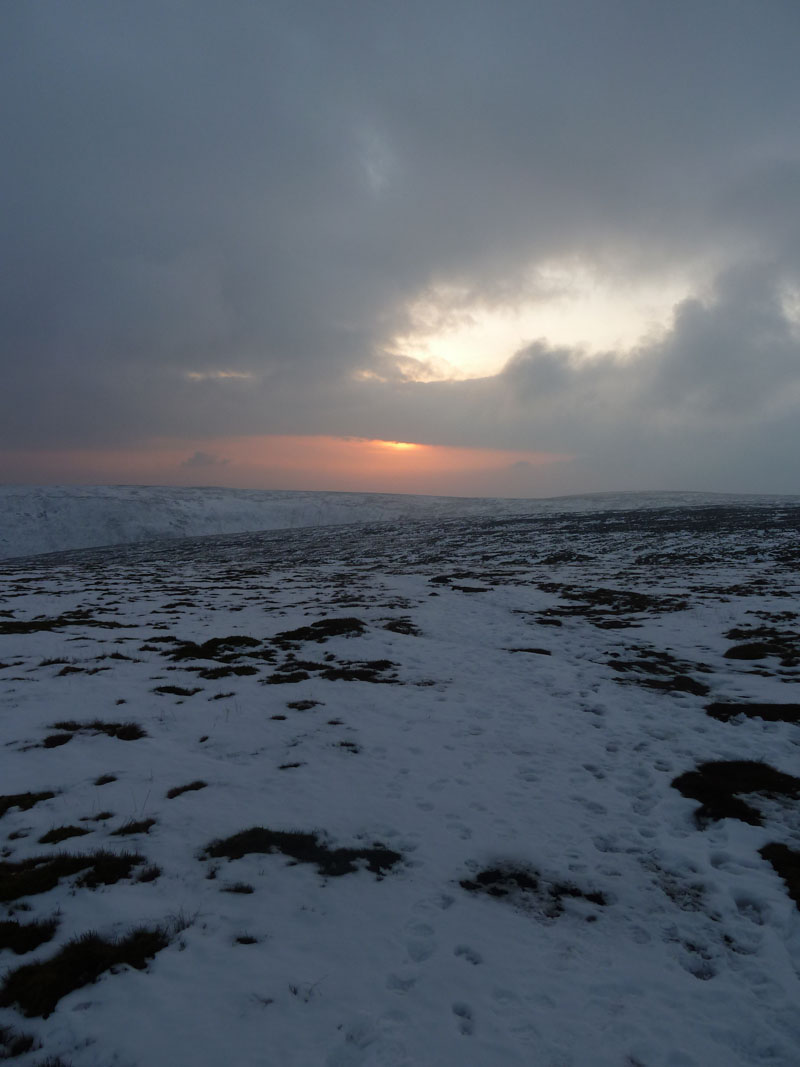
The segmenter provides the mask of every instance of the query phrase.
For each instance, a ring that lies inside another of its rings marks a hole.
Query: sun
[[[420,449],[424,446],[415,443],[392,441],[384,441],[382,440],[376,443],[378,443],[380,447],[395,451],[411,451]]]

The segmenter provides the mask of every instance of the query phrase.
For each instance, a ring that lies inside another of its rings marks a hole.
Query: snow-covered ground
[[[790,498],[744,498],[724,495],[627,493],[529,500],[415,496],[411,495],[327,492],[261,491],[213,488],[123,486],[84,487],[80,486],[0,486],[0,559],[19,556],[167,538],[227,534],[271,529],[410,519],[552,514],[556,512],[646,508],[715,502],[720,504],[750,501],[771,507]]]
[[[317,1067],[796,1067],[800,1060],[800,851],[800,757],[797,698],[800,505],[659,507],[367,524],[168,542],[9,562],[0,567],[0,737],[3,755],[0,935],[52,934],[24,954],[2,951],[0,1042],[36,1045],[14,1061],[27,1067],[53,1057],[73,1067]],[[122,942],[137,925],[155,931],[136,967],[103,964],[103,941],[62,949],[87,931]],[[95,854],[135,853],[122,877]]]

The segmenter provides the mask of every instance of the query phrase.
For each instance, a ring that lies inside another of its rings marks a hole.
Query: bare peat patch
[[[571,883],[548,881],[533,869],[513,866],[484,868],[472,879],[460,880],[461,887],[467,891],[506,900],[526,911],[532,911],[544,918],[553,919],[564,913],[564,899],[579,899],[598,906],[605,906],[607,901],[603,893],[591,890],[585,891]]]
[[[296,864],[314,864],[322,876],[335,877],[356,872],[362,864],[379,878],[402,859],[402,855],[377,843],[371,848],[352,849],[331,847],[316,833],[276,831],[261,827],[254,827],[226,838],[212,842],[202,851],[201,858],[220,858],[237,859],[248,854],[270,854],[279,853],[288,857]]]
[[[77,989],[92,983],[105,972],[126,964],[142,971],[150,959],[169,944],[169,934],[165,927],[138,927],[120,940],[106,939],[95,933],[91,932],[70,941],[54,956],[42,962],[24,965],[8,973],[0,989],[0,1006],[8,1007],[16,1004],[26,1017],[47,1017],[62,998]]]
[[[757,761],[712,761],[701,764],[694,770],[675,778],[671,784],[685,797],[700,801],[701,806],[695,811],[695,821],[701,829],[711,822],[726,818],[735,818],[752,825],[762,826],[764,820],[757,808],[741,799],[740,795],[757,794],[771,799],[788,798],[795,799],[800,796],[800,779],[779,771],[765,763]]]
[[[777,722],[800,723],[800,704],[792,703],[725,703],[717,702],[706,706],[705,710],[708,715],[722,722],[729,722],[740,717],[757,718],[770,722]]]

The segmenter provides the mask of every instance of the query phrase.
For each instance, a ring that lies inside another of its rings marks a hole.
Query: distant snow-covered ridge
[[[169,538],[177,538],[348,523],[491,516],[495,517],[609,510],[734,504],[771,505],[798,501],[799,497],[773,497],[688,493],[639,493],[599,494],[531,500],[515,499],[440,497],[387,494],[296,491],[266,491],[213,488],[131,486],[58,486],[54,487],[0,486],[0,559],[12,557]]]

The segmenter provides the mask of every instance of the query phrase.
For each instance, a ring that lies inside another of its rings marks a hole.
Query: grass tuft
[[[497,898],[506,898],[525,907],[533,907],[546,918],[556,918],[563,914],[565,898],[582,899],[599,906],[606,906],[607,900],[600,891],[585,891],[571,883],[545,881],[537,871],[510,866],[488,868],[481,871],[471,880],[464,879],[460,883],[461,887],[473,893],[482,893]]]
[[[800,911],[800,851],[794,850],[781,843],[770,843],[760,849],[759,854],[771,864],[773,868],[786,885],[790,897]]]
[[[123,836],[141,833],[148,833],[150,828],[155,825],[157,820],[152,818],[141,820],[130,820],[112,832],[112,836]]]
[[[151,691],[165,695],[172,695],[182,697],[189,697],[203,690],[199,687],[188,689],[183,687],[172,685],[157,686]]]
[[[31,792],[22,794],[0,795],[0,818],[6,814],[11,808],[16,807],[24,811],[28,810],[41,801],[54,798],[56,794],[49,791],[35,793]]]
[[[93,853],[77,854],[63,852],[53,856],[35,856],[18,862],[0,861],[0,902],[8,902],[28,896],[44,893],[56,887],[62,879],[84,872],[76,884],[80,887],[95,888],[100,885],[110,885],[130,876],[132,869],[144,862],[144,857],[135,853],[114,853],[100,850]]]
[[[143,728],[134,722],[106,722],[99,720],[81,723],[73,720],[52,723],[50,728],[71,733],[102,733],[110,737],[125,741],[137,740],[147,736]]]
[[[352,617],[343,618],[332,618],[321,620],[310,625],[291,630],[278,633],[273,640],[277,643],[313,641],[319,643],[323,643],[333,636],[353,636],[363,634],[367,626],[359,619]]]
[[[0,949],[8,949],[19,955],[29,952],[46,942],[52,939],[58,927],[58,918],[51,919],[22,924],[15,920],[8,920],[0,921]]]
[[[76,826],[64,825],[64,826],[52,829],[38,839],[40,844],[57,844],[64,840],[72,837],[83,836],[92,832],[90,830]]]
[[[180,795],[189,791],[196,791],[207,787],[207,783],[202,780],[197,780],[179,787],[174,787],[165,794],[168,799],[173,799]]]
[[[18,1057],[30,1051],[35,1047],[39,1047],[34,1036],[15,1030],[11,1027],[0,1026],[0,1059],[4,1060]]]
[[[48,960],[23,966],[7,974],[0,990],[0,1006],[7,1007],[16,1004],[26,1017],[47,1017],[55,1008],[59,1001],[70,993],[97,980],[104,973],[124,963],[141,971],[146,967],[147,961],[168,945],[170,939],[166,928],[158,926],[153,928],[139,927],[120,940],[108,940],[92,931],[70,941],[55,955]]]
[[[365,863],[369,871],[379,876],[403,859],[401,854],[382,846],[360,849],[331,848],[314,833],[276,831],[261,827],[255,827],[213,842],[203,850],[202,857],[237,859],[248,854],[268,854],[279,853],[289,857],[296,863],[306,863],[315,865],[321,875],[333,877],[340,876],[358,871],[360,860]]]
[[[74,735],[71,733],[60,733],[47,736],[42,743],[42,748],[49,749],[60,747],[66,744],[72,740]]]
[[[142,870],[137,876],[135,880],[138,883],[147,883],[156,880],[162,872],[161,868],[157,865],[153,864],[145,867]]]

